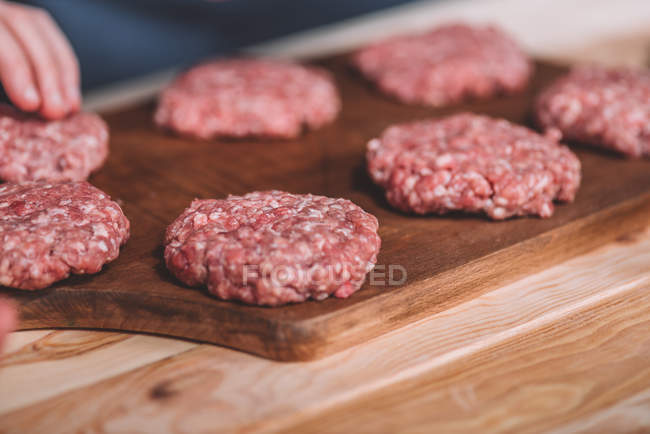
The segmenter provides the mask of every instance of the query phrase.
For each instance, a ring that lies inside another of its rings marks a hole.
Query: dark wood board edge
[[[72,298],[63,290],[39,292],[38,297],[19,291],[12,295],[21,305],[21,329],[66,328],[109,329],[180,337],[227,346],[279,361],[305,361],[324,357],[430,315],[447,309],[522,277],[549,267],[646,228],[650,222],[650,192],[559,227],[418,283],[390,291],[361,303],[337,311],[335,315],[326,315],[298,322],[279,319],[272,322],[260,317],[246,317],[231,321],[223,315],[243,316],[238,310],[212,312],[212,305],[208,303],[199,306],[188,300],[151,297],[145,302],[131,293],[115,290],[85,295],[76,292]],[[204,320],[199,327],[188,315],[195,316],[197,311]],[[229,328],[227,324],[244,322],[246,327]],[[155,324],[151,322],[151,316],[159,319]],[[435,291],[444,285],[446,291]],[[150,315],[138,315],[144,310]]]
[[[304,352],[311,358],[318,358],[339,351],[436,313],[443,311],[512,282],[593,250],[613,241],[626,242],[628,235],[647,230],[650,224],[650,192],[641,197],[630,200],[520,242],[408,287],[390,297],[374,297],[371,302],[363,306],[355,306],[337,317],[329,320],[328,338],[332,340],[319,347],[308,346]],[[325,321],[327,318],[316,318],[305,329],[321,330],[316,322]],[[434,290],[444,286],[444,291]]]

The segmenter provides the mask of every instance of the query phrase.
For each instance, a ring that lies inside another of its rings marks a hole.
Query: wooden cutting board
[[[643,228],[650,224],[650,160],[626,160],[608,152],[575,148],[583,166],[583,183],[574,204],[558,205],[552,219],[520,218],[495,223],[479,216],[409,216],[389,209],[382,192],[369,180],[364,167],[365,143],[392,123],[469,110],[529,124],[533,94],[565,70],[541,63],[527,93],[443,109],[404,106],[382,96],[347,66],[345,55],[318,61],[335,74],[343,99],[343,111],[336,123],[292,141],[240,141],[200,142],[174,137],[157,130],[152,123],[153,102],[104,116],[111,126],[111,154],[106,166],[89,180],[119,201],[132,224],[132,236],[118,259],[97,275],[72,277],[45,290],[30,293],[0,288],[0,293],[13,297],[20,305],[22,328],[99,328],[161,334],[224,345],[278,360],[305,360],[324,356],[467,300],[496,287]],[[406,284],[392,287],[368,284],[349,299],[331,299],[276,308],[253,307],[215,299],[202,290],[182,286],[165,270],[161,242],[166,226],[195,198],[215,198],[271,188],[349,198],[378,217],[383,244],[377,264],[402,266],[407,272]]]

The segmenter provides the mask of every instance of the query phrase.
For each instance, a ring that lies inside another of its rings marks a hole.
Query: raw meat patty
[[[618,69],[591,66],[575,68],[568,75],[559,79],[539,95],[536,110],[537,120],[543,128],[558,128],[565,138],[617,151],[632,157],[650,156],[650,70]]]
[[[360,71],[383,91],[405,103],[433,106],[443,106],[453,104],[469,98],[487,98],[498,94],[516,92],[525,87],[532,72],[532,64],[516,43],[498,29],[490,26],[472,26],[461,24],[444,25],[424,34],[395,37],[366,47],[355,54],[353,62]]]
[[[215,61],[196,66],[180,76],[162,93],[155,117],[156,123],[184,135],[207,139],[222,136],[234,137],[259,136],[281,138],[296,138],[305,127],[317,128],[335,119],[340,109],[340,102],[334,82],[328,73],[321,69],[287,62],[249,59],[228,59]]]
[[[102,166],[108,154],[108,128],[99,116],[89,113],[78,113],[62,120],[48,121],[18,111],[6,105],[0,105],[0,179],[12,182],[22,182],[39,180],[56,181],[78,181],[87,179],[90,174]]]
[[[98,273],[104,264],[117,258],[120,248],[129,238],[129,222],[118,205],[104,193],[86,182],[71,182],[55,183],[33,182],[19,185],[10,183],[0,184],[0,285],[29,290],[42,289],[73,274]]]
[[[168,269],[181,281],[192,286],[207,285],[209,292],[224,300],[239,300],[250,304],[276,306],[292,302],[301,302],[311,298],[322,300],[332,294],[337,297],[346,298],[359,289],[368,273],[374,266],[380,246],[377,219],[350,201],[319,196],[291,194],[279,191],[252,192],[244,196],[230,196],[224,200],[195,200],[167,229],[165,243],[165,258]]]
[[[386,189],[386,197],[393,206],[406,212],[442,214],[451,211],[485,212],[490,218],[499,220],[518,215],[536,214],[542,217],[549,217],[554,213],[553,200],[572,201],[580,184],[580,162],[568,148],[559,144],[559,133],[554,130],[542,136],[526,128],[506,121],[468,113],[464,113],[441,119],[429,120],[393,126],[384,131],[380,138],[375,138],[368,143],[367,160],[369,172],[374,181]]]

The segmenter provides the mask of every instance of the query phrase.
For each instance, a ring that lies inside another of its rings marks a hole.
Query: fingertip
[[[80,110],[81,106],[81,95],[79,89],[76,87],[69,87],[66,92],[66,99],[69,106],[69,112],[75,112]]]
[[[40,111],[41,115],[45,118],[53,120],[58,119],[65,117],[68,112],[61,96],[58,92],[51,92],[47,97],[43,99],[43,103]]]
[[[23,93],[24,101],[25,106],[29,108],[29,110],[35,110],[39,107],[41,103],[41,99],[35,87],[29,85]]]
[[[40,110],[40,114],[44,119],[51,120],[58,120],[63,118],[66,116],[67,112],[61,108],[47,108],[49,109],[44,109]]]
[[[0,299],[0,335],[12,331],[16,327],[17,317],[18,316],[17,311],[14,305],[6,299]]]
[[[6,90],[10,100],[22,111],[31,112],[38,110],[41,105],[41,98],[35,87],[31,86],[23,87],[8,87]]]
[[[0,352],[4,345],[7,335],[11,332],[16,329],[18,320],[18,314],[15,308],[12,303],[10,303],[3,299],[0,299]]]

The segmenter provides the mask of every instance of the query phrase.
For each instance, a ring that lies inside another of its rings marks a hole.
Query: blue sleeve
[[[81,64],[83,87],[87,89],[178,65],[188,64],[208,56],[231,53],[245,46],[394,5],[405,3],[410,0],[235,0],[216,2],[201,0],[32,0],[24,2],[47,9],[52,14],[72,43]]]

